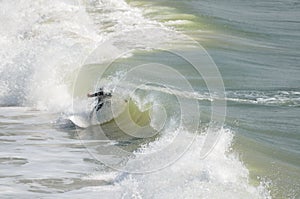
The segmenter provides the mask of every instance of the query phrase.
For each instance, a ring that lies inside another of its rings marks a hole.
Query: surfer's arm
[[[92,97],[103,96],[104,95],[103,91],[98,92],[93,94],[88,93],[87,96],[88,97]]]
[[[95,94],[91,94],[89,93],[88,92],[87,97],[95,97]]]

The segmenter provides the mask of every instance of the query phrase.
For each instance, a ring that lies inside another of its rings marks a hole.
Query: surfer
[[[87,96],[88,97],[97,97],[97,103],[95,107],[94,106],[93,110],[99,111],[103,105],[104,103],[104,99],[108,97],[111,97],[112,96],[111,93],[105,93],[103,90],[103,88],[100,88],[98,92],[92,94],[88,93]]]

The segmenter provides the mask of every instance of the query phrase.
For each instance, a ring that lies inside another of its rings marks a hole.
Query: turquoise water
[[[0,59],[0,198],[7,198],[213,198],[298,198],[300,194],[300,117],[300,65],[300,5],[298,1],[251,1],[227,0],[222,2],[193,0],[185,1],[168,0],[158,1],[139,0],[121,1],[39,1],[1,2]],[[86,98],[86,93],[95,90],[102,85],[106,91],[113,91],[113,98],[98,115],[93,116],[98,125],[85,129],[76,128],[68,118],[75,115],[86,121],[95,101]]]

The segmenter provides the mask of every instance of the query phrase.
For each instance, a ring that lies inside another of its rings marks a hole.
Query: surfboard
[[[88,128],[91,124],[87,119],[81,116],[75,115],[73,115],[68,118],[75,126],[76,126],[80,128]]]
[[[123,99],[114,98],[113,105],[114,105],[114,109],[112,109],[112,101],[110,100],[105,100],[103,105],[101,109],[99,111],[95,111],[94,108],[88,117],[87,114],[81,114],[69,116],[68,119],[76,126],[80,128],[88,128],[89,126],[100,125],[108,122],[112,120],[116,117],[118,116],[124,111],[128,101]]]

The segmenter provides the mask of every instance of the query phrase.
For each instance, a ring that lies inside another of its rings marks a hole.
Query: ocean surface
[[[20,0],[16,1],[0,0],[0,198],[188,198],[251,198],[300,199],[300,0],[279,0],[275,1],[259,0],[205,0],[92,0],[88,1],[58,0]],[[101,87],[113,96],[106,99],[103,107],[98,113],[91,110],[96,102],[85,95],[89,92],[94,92]]]

